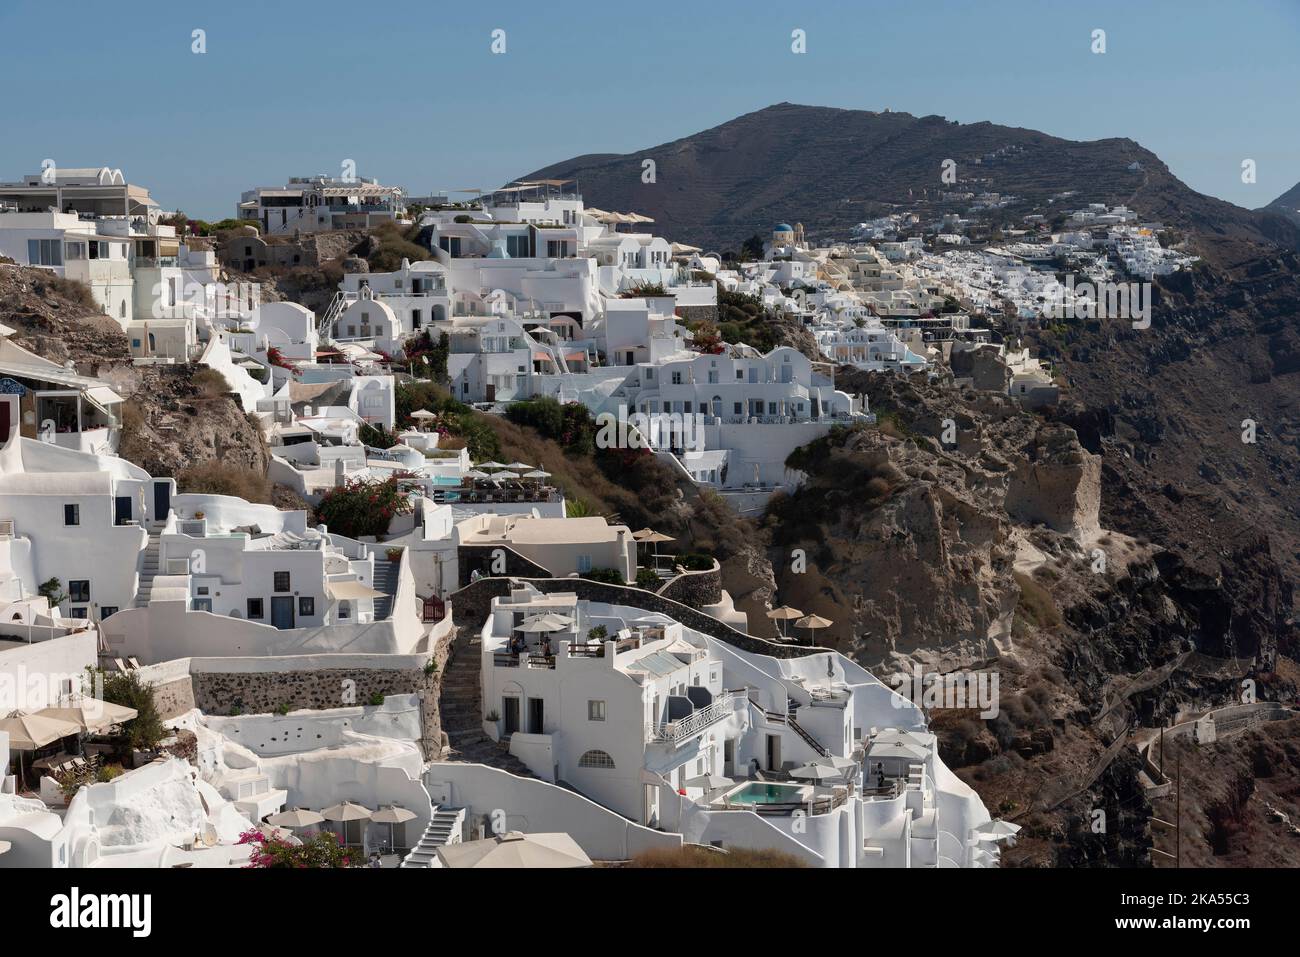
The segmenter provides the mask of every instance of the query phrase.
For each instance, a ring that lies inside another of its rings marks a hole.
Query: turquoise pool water
[[[730,802],[740,804],[764,804],[793,803],[799,801],[803,786],[777,783],[759,782],[750,782],[726,796]]]

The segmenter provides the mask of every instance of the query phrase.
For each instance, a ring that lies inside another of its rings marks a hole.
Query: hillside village
[[[0,328],[0,687],[27,687],[32,675],[43,701],[0,702],[0,866],[243,866],[263,839],[307,846],[328,830],[355,858],[401,868],[458,867],[458,846],[566,834],[571,858],[613,863],[693,845],[773,856],[809,867],[994,867],[1021,828],[982,798],[941,755],[932,702],[914,700],[885,676],[916,664],[939,672],[965,667],[974,689],[989,662],[1012,646],[1033,572],[1055,556],[1081,562],[1102,542],[1120,567],[1140,567],[1153,551],[1101,524],[1098,459],[1052,419],[1068,388],[1024,335],[1079,319],[1150,323],[1150,281],[1194,268],[1198,258],[1134,209],[1059,196],[1063,228],[1042,215],[990,232],[983,216],[1000,214],[1006,197],[950,196],[964,211],[895,213],[818,240],[785,221],[737,257],[671,240],[673,224],[585,204],[576,184],[559,178],[511,183],[477,197],[414,196],[368,178],[295,177],[239,196],[232,219],[206,235],[114,168],[61,170],[0,184],[0,281],[52,284],[65,316],[23,315]],[[861,495],[887,501],[897,469],[931,476],[937,510],[900,494],[884,510],[879,536],[914,537],[944,508],[987,536],[953,553],[941,517],[927,546],[943,552],[980,596],[979,620],[916,622],[900,579],[892,606],[839,624],[809,608],[819,591],[740,546],[723,548],[728,523],[760,521],[821,489],[813,460],[837,459],[838,449],[878,462]],[[654,474],[616,514],[575,477],[574,461],[596,455],[604,478]],[[1000,422],[1000,444],[961,478],[943,472],[971,450],[973,415]],[[121,340],[116,353],[53,345],[84,314]],[[502,430],[543,437],[551,459],[507,460]],[[924,437],[898,415],[900,396],[935,410]],[[152,714],[154,729],[124,747],[119,729]],[[739,563],[769,583],[735,594]],[[102,702],[103,688],[129,689],[132,705]],[[942,622],[952,647],[918,641]]]

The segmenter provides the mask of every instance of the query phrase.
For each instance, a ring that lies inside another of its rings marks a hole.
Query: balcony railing
[[[682,719],[661,723],[652,733],[652,740],[673,744],[677,744],[697,734],[731,715],[734,711],[733,696],[730,692],[722,692],[707,706]]]

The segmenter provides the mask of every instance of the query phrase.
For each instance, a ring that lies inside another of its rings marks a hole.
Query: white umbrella
[[[0,731],[8,732],[10,749],[24,751],[33,751],[66,737],[77,735],[83,730],[78,723],[59,717],[42,714],[26,714],[15,712],[8,717],[0,719]]]
[[[322,815],[314,811],[303,809],[294,808],[267,817],[267,823],[275,827],[290,828],[310,827],[322,823],[325,819]]]
[[[395,835],[395,827],[399,824],[403,824],[414,819],[418,816],[412,811],[394,805],[378,810],[371,815],[371,821],[378,823],[388,823],[390,828],[390,848],[396,848]]]
[[[466,472],[466,477],[476,480],[482,480],[489,479],[490,477],[489,473],[476,469]]]
[[[766,613],[767,618],[781,622],[799,618],[803,616],[803,612],[790,606],[782,606]],[[779,626],[782,637],[786,636],[785,626],[783,624]]]
[[[565,868],[590,867],[592,862],[579,845],[566,832],[525,834],[517,832],[510,832],[503,836],[437,847],[436,853],[446,868]]]
[[[688,787],[701,788],[707,791],[715,790],[729,786],[733,784],[733,780],[724,776],[713,774],[706,774],[687,779],[684,783]]]
[[[1021,830],[1020,826],[1001,820],[992,820],[972,829],[978,840],[997,841],[1013,837]]]
[[[420,409],[411,413],[409,417],[416,419],[433,419],[437,418],[437,414],[424,409]]]
[[[499,469],[506,468],[506,464],[493,461],[478,463],[477,467],[485,470],[492,469]]]
[[[42,716],[65,720],[78,724],[85,731],[101,731],[135,718],[138,712],[134,709],[88,697],[80,696],[66,706],[46,708],[37,713]]]
[[[551,473],[540,469],[526,472],[523,477],[525,478],[542,479],[550,477]]]
[[[532,469],[532,466],[521,462],[515,462],[505,466],[509,469],[523,472]]]
[[[842,773],[830,767],[818,764],[810,764],[790,771],[790,776],[797,779],[818,782],[843,778]]]
[[[489,477],[493,480],[497,480],[518,479],[519,477],[516,473],[505,470],[492,473]]]

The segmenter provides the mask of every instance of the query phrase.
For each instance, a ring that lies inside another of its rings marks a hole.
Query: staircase
[[[787,725],[807,744],[819,755],[823,757],[829,756],[830,752],[824,747],[808,732],[799,725],[792,713],[787,719]]]
[[[154,579],[159,572],[161,547],[160,532],[150,532],[141,568],[139,586],[135,602],[135,607],[145,607],[149,605]]]
[[[436,858],[436,848],[453,843],[458,843],[466,813],[464,808],[441,806],[436,811],[416,845],[404,858],[400,867],[405,868],[431,868]]]
[[[534,777],[527,767],[508,752],[508,739],[496,743],[484,733],[482,728],[483,712],[481,700],[481,642],[479,632],[470,628],[460,628],[457,633],[441,684],[440,701],[442,725],[450,744],[449,760],[484,764],[524,777]]]
[[[323,339],[331,340],[335,338],[335,331],[334,326],[344,310],[347,304],[344,299],[342,291],[335,293],[317,327]]]
[[[374,614],[376,620],[386,620],[391,616],[399,580],[399,562],[384,560],[376,558],[374,565],[374,587],[378,590],[384,592],[386,597],[374,599]]]

